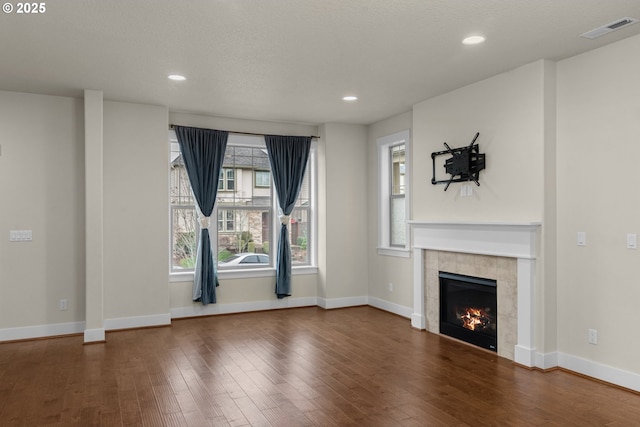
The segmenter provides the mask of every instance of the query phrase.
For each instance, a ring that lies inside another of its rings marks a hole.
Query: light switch
[[[14,242],[27,241],[32,241],[32,230],[11,230],[10,233],[10,241]]]
[[[636,249],[637,247],[637,235],[633,233],[629,233],[631,234],[627,234],[627,248],[630,249]]]
[[[577,235],[577,245],[580,246],[585,246],[586,244],[586,232],[578,232]]]

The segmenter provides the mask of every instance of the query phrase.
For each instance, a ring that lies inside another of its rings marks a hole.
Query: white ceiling
[[[171,110],[240,118],[312,124],[335,122],[367,124],[411,109],[415,103],[539,59],[559,60],[640,33],[640,22],[591,41],[578,35],[624,17],[640,18],[640,0],[47,0],[44,14],[0,13],[0,90],[82,97],[82,89],[103,90],[105,99],[165,105]],[[469,34],[483,34],[487,40],[482,46],[462,46],[461,39]],[[189,80],[174,83],[166,78],[172,73],[185,74]],[[350,93],[361,98],[352,104],[340,99]]]

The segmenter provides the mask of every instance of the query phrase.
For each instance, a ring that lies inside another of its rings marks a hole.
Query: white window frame
[[[232,218],[233,225],[231,229],[228,228],[229,216],[229,211],[232,211],[232,209],[217,209],[216,217],[218,226],[217,232],[223,231],[224,232],[234,232],[236,227],[236,219],[234,214]],[[222,222],[222,230],[220,229]],[[222,215],[222,218],[219,217]]]
[[[410,131],[407,129],[393,134],[378,138],[377,141],[378,163],[378,240],[377,251],[379,255],[392,256],[407,258],[411,256],[410,245],[410,235],[408,222],[411,208],[411,188],[410,184],[411,180],[411,150]],[[391,161],[390,148],[400,144],[405,144],[405,246],[391,245],[391,216],[390,212],[391,204]]]
[[[231,192],[235,191],[236,183],[236,170],[232,168],[222,168],[219,179],[218,187],[218,191],[226,191]],[[229,188],[229,181],[233,182],[233,188]],[[229,171],[233,176],[231,180],[229,180]],[[222,186],[219,184],[222,183]]]
[[[309,263],[302,265],[292,265],[292,275],[318,274],[317,261],[317,246],[318,242],[317,225],[317,145],[316,141],[312,140],[309,162],[307,173],[311,173],[310,178],[310,202],[309,213],[310,217],[309,238],[312,244],[307,248]],[[275,275],[275,257],[271,256],[272,265],[265,267],[230,269],[218,268],[218,275],[219,279],[233,278],[270,277]],[[278,203],[271,177],[270,189],[272,202],[271,211],[272,225],[271,223],[273,250],[277,247],[276,241],[279,235],[281,224],[278,218]],[[264,146],[264,138],[260,136],[230,135],[230,144],[249,146]],[[171,271],[171,265],[169,265],[170,275],[170,282],[180,282],[193,280],[194,272],[190,271],[185,272]],[[211,217],[216,219],[215,226],[210,227],[211,240],[217,245],[217,205]],[[170,130],[169,137],[170,141],[178,142],[174,131]],[[171,260],[171,242],[169,248],[170,258]],[[171,228],[168,233],[172,233]],[[172,221],[169,226],[172,227]]]

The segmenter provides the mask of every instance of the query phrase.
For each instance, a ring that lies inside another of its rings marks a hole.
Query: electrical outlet
[[[68,308],[68,300],[66,299],[60,299],[59,302],[59,310],[64,311],[66,311]]]
[[[577,245],[580,246],[586,246],[586,232],[578,232],[577,235]]]
[[[460,187],[460,196],[463,197],[468,197],[473,195],[473,188],[472,186],[468,184],[465,184]]]
[[[627,248],[630,249],[637,249],[637,235],[634,233],[630,233],[628,234],[627,235]]]
[[[588,332],[588,342],[591,344],[596,345],[597,343],[597,330],[593,329],[589,329]]]
[[[388,290],[389,292],[393,292],[393,283],[390,282],[388,285]]]

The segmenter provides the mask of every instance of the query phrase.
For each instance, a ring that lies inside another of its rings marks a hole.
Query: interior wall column
[[[103,228],[104,224],[103,193],[103,91],[85,90],[84,95],[85,154],[85,205],[86,227],[85,237],[86,267],[85,287],[86,291],[85,311],[86,321],[84,333],[84,343],[105,341],[104,312],[104,255],[103,251],[104,243]]]

